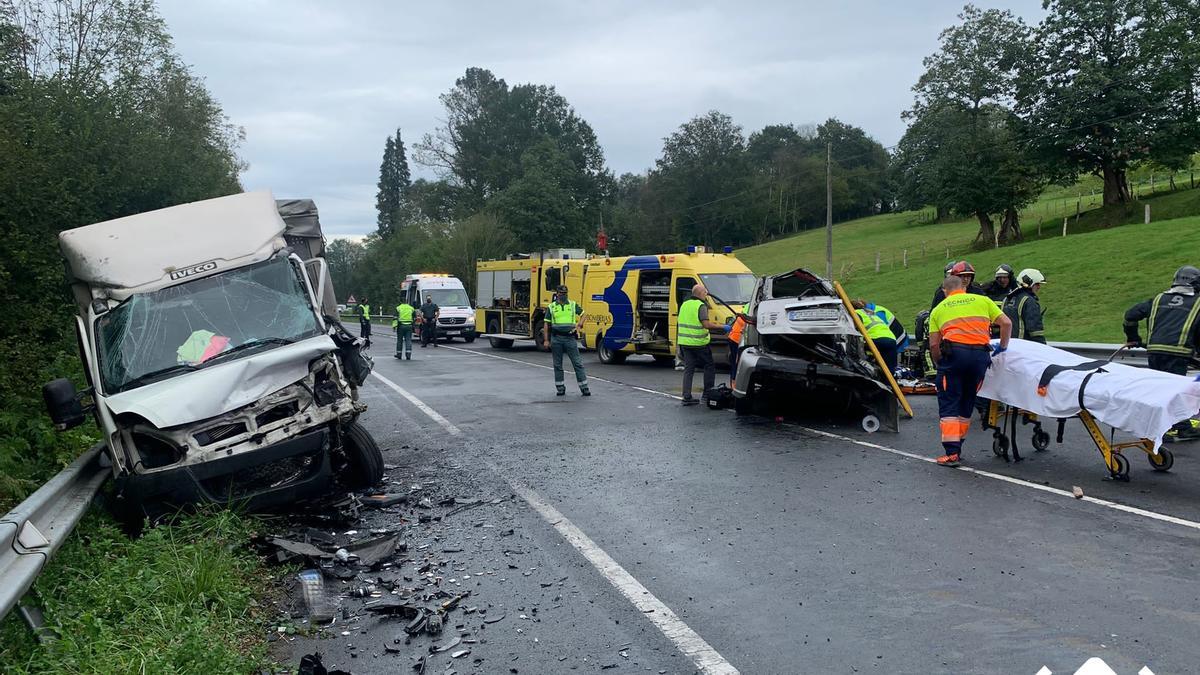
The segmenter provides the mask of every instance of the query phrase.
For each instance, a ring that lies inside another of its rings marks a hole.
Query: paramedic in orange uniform
[[[965,260],[957,263],[942,284],[947,296],[935,307],[930,316],[930,348],[937,370],[937,392],[939,407],[941,439],[945,454],[937,459],[937,463],[948,466],[958,466],[962,444],[969,427],[977,393],[993,357],[1007,350],[1012,323],[988,297],[965,292],[964,276],[973,276],[975,270]],[[989,343],[991,324],[999,325],[999,343],[993,348]]]
[[[739,314],[733,323],[727,337],[730,342],[729,347],[729,374],[731,387],[735,380],[737,363],[739,354],[739,347],[742,334],[746,324],[745,315]]]

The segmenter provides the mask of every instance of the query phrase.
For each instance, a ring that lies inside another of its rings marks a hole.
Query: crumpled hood
[[[337,348],[331,337],[322,335],[150,384],[106,397],[104,402],[114,414],[132,413],[141,416],[158,428],[168,428],[211,418],[248,405],[307,376],[310,361]]]

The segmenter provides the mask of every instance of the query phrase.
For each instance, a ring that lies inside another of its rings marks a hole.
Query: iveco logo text
[[[177,280],[216,269],[217,265],[216,261],[210,261],[199,264],[189,267],[176,270],[170,273],[170,280]]]

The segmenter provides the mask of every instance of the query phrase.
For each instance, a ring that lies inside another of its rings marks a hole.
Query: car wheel
[[[363,489],[379,483],[383,476],[383,460],[381,452],[374,438],[358,421],[342,426],[342,450],[347,461],[344,478],[347,484],[353,489]]]
[[[469,344],[474,342],[476,338],[475,332],[471,332],[464,335],[464,341]]]

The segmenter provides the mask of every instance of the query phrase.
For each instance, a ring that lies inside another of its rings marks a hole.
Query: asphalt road
[[[594,397],[580,398],[568,371],[568,396],[555,398],[548,355],[527,349],[492,350],[485,341],[415,350],[413,361],[394,361],[388,335],[378,335],[375,372],[407,391],[409,399],[374,377],[366,389],[368,423],[392,462],[411,470],[449,465],[485,492],[511,496],[502,517],[520,534],[539,578],[570,578],[565,600],[544,605],[538,629],[491,635],[520,672],[586,672],[608,666],[619,672],[695,672],[696,639],[719,660],[744,673],[1002,673],[1073,672],[1089,657],[1100,657],[1119,673],[1194,673],[1200,660],[1200,463],[1187,446],[1177,445],[1175,470],[1157,474],[1141,454],[1131,454],[1131,482],[1111,482],[1097,451],[1074,420],[1063,442],[1040,454],[1028,449],[1028,430],[1020,431],[1026,462],[1009,464],[991,455],[990,436],[973,429],[966,446],[966,470],[942,468],[928,461],[940,453],[933,397],[914,398],[915,420],[902,420],[899,433],[872,433],[800,415],[782,422],[678,405],[679,373],[646,360],[605,367],[585,353]],[[643,588],[632,595],[661,601],[692,634],[665,636],[652,611],[635,604],[612,566],[593,564],[562,531],[572,525]],[[518,496],[523,485],[559,515],[541,514]],[[496,596],[498,604],[545,594],[540,586]],[[491,660],[470,672],[506,672],[510,666]],[[419,441],[424,454],[401,448]],[[1088,498],[1072,499],[1074,485]]]

